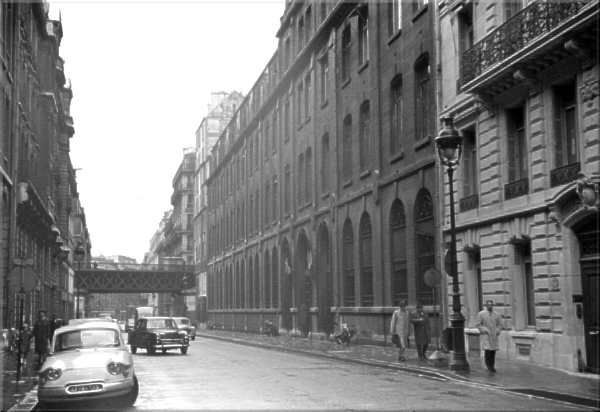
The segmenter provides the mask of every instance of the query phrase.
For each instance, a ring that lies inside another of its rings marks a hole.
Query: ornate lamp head
[[[443,165],[452,167],[458,165],[462,151],[462,137],[454,125],[452,116],[446,116],[441,118],[443,126],[435,140],[440,160]]]

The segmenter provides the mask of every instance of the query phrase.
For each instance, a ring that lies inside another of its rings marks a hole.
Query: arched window
[[[433,304],[433,293],[432,288],[426,285],[424,279],[424,275],[427,270],[434,266],[435,248],[433,205],[431,195],[427,189],[421,189],[417,195],[415,206],[415,214],[416,276],[416,284],[417,300],[425,305],[429,304]]]
[[[360,306],[373,306],[374,301],[373,286],[373,274],[372,251],[372,229],[369,215],[367,213],[363,213],[360,223]]]
[[[368,100],[361,104],[360,110],[359,127],[359,162],[360,170],[363,171],[368,170],[370,162],[370,104]]]
[[[253,295],[254,297],[254,303],[253,307],[255,308],[259,308],[260,304],[260,291],[259,262],[259,258],[258,254],[255,255],[254,266],[255,264],[254,271],[254,283],[253,281],[254,289]]]
[[[353,232],[351,220],[347,218],[344,224],[343,231],[343,270],[344,274],[343,285],[343,302],[344,306],[354,306],[355,303],[354,257]]]
[[[275,309],[279,307],[279,274],[278,265],[279,259],[277,251],[277,248],[274,248],[272,254],[272,268],[271,272],[272,278],[272,305]]]
[[[271,308],[271,266],[270,264],[271,262],[268,249],[264,252],[264,257],[263,264],[265,277],[263,285],[264,305],[265,308]]]
[[[404,206],[400,200],[396,199],[392,205],[390,213],[391,269],[391,298],[394,306],[398,306],[401,300],[408,298],[407,275],[406,246],[406,224]]]

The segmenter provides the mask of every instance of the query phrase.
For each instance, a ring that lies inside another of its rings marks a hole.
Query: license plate
[[[102,389],[102,385],[100,384],[82,384],[80,385],[73,385],[68,387],[67,390],[70,393],[75,393],[90,392],[101,391]]]

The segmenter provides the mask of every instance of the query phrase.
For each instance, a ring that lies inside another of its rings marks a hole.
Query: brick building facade
[[[459,274],[467,326],[474,327],[483,302],[492,299],[504,322],[499,355],[566,369],[599,371],[599,344],[598,285],[600,261],[599,250],[598,190],[600,161],[598,74],[598,1],[548,2],[544,1],[512,2],[493,1],[479,2],[453,0],[440,3],[440,61],[442,69],[442,115],[451,113],[464,136],[463,159],[458,169],[456,188]],[[478,351],[478,330],[466,328],[469,346]]]
[[[288,1],[278,31],[279,47],[212,150],[208,180],[208,292],[209,320],[228,328],[258,332],[266,319],[283,329],[330,333],[336,321],[352,323],[365,335],[380,338],[386,334],[389,316],[400,299],[407,298],[411,307],[421,300],[429,312],[439,312],[439,295],[424,280],[426,270],[439,266],[439,222],[436,218],[437,180],[433,142],[436,126],[434,7],[426,2],[402,2]]]

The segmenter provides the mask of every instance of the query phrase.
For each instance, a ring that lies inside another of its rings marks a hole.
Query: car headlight
[[[126,377],[130,374],[131,365],[124,364],[119,362],[110,362],[107,366],[107,371],[112,375],[118,375],[120,374]]]
[[[39,373],[40,379],[44,384],[47,381],[53,381],[58,379],[62,374],[62,370],[59,368],[48,368]]]

